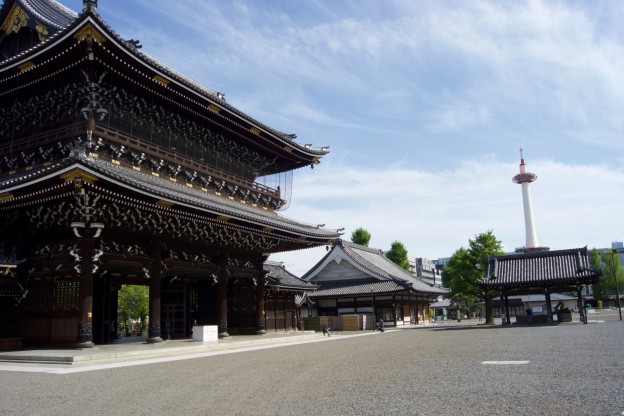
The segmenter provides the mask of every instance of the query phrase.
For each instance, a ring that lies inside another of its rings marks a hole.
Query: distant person
[[[380,332],[384,332],[384,323],[383,319],[380,319],[377,325],[377,330]]]
[[[527,308],[526,310],[526,314],[528,323],[532,323],[532,312],[531,308]]]
[[[479,310],[478,315],[479,322],[483,321],[482,320],[482,312],[483,311]]]
[[[110,324],[110,336],[111,344],[117,337],[117,328],[116,321],[112,321]]]
[[[326,325],[323,325],[322,328],[323,335],[331,336],[330,330],[328,329]]]
[[[171,340],[171,326],[169,321],[166,321],[165,326],[166,339],[167,341]]]

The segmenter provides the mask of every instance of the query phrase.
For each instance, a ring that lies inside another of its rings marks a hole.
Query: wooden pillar
[[[545,296],[547,312],[547,322],[553,322],[552,310],[551,297],[548,288],[546,288],[545,291]]]
[[[581,322],[586,323],[586,321],[584,318],[585,311],[583,307],[582,294],[582,286],[578,285],[580,286],[577,286],[577,306],[579,310],[579,314],[580,320]]]
[[[228,274],[226,267],[227,263],[227,258],[222,255],[221,264],[221,269],[218,276],[217,289],[218,315],[218,337],[229,337],[228,328],[228,309],[227,296]]]
[[[373,319],[372,326],[372,327],[373,332],[376,328],[376,322],[377,322],[375,310],[375,296],[374,296],[371,291],[372,299],[372,321]]]
[[[93,338],[93,257],[95,253],[95,240],[91,235],[89,228],[82,228],[84,235],[80,241],[79,297],[79,307],[80,319],[78,329],[76,348],[90,348],[94,347]]]
[[[504,296],[504,300],[506,319],[506,324],[509,325],[511,324],[510,317],[509,302],[508,295],[506,295]]]
[[[265,299],[265,274],[263,266],[264,264],[264,258],[257,262],[259,263],[256,266],[258,273],[258,277],[256,280],[256,334],[261,335],[266,333],[266,322]]]
[[[104,320],[106,323],[105,328],[103,328],[102,339],[108,341],[108,343],[113,343],[113,329],[115,325],[114,320],[115,320],[114,315],[112,309],[111,299],[112,295],[111,288],[111,278],[110,274],[103,277],[104,281],[104,288],[103,292],[104,302],[103,301],[104,308],[104,312],[105,316]]]
[[[401,295],[401,300],[400,309],[399,309],[401,313],[402,323],[403,321],[403,327],[405,324],[404,307],[404,292],[402,292]]]
[[[397,321],[396,306],[397,308],[396,299],[396,295],[393,295],[392,300],[392,308],[393,318],[395,329],[397,326]]]
[[[273,293],[273,304],[274,328],[275,332],[278,332],[278,313],[279,295],[279,291],[278,293],[277,291]]]
[[[147,343],[157,343],[162,342],[161,333],[161,281],[162,275],[161,252],[162,247],[160,241],[156,241],[153,247],[151,272],[150,273],[149,296],[149,315],[148,336]]]

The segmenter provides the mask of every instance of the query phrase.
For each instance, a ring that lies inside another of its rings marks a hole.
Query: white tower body
[[[526,240],[525,249],[530,250],[540,249],[535,228],[529,187],[530,183],[537,179],[537,175],[534,174],[527,171],[527,167],[524,161],[523,152],[521,147],[520,152],[521,163],[520,164],[520,172],[512,178],[513,181],[521,185],[522,191],[524,213]]]

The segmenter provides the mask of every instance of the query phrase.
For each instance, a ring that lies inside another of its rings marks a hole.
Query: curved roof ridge
[[[489,256],[490,258],[500,260],[527,258],[550,257],[558,256],[568,254],[574,254],[579,253],[584,254],[588,252],[587,246],[583,246],[585,247],[576,248],[542,251],[537,251],[522,253],[515,253],[498,256]]]
[[[337,231],[314,227],[293,219],[285,218],[274,212],[256,208],[207,193],[186,186],[182,184],[124,167],[115,165],[109,162],[93,158],[84,158],[85,163],[90,166],[95,167],[101,166],[108,167],[107,173],[118,180],[132,181],[138,187],[172,199],[177,198],[198,207],[212,209],[221,213],[235,217],[243,218],[247,220],[260,222],[264,225],[270,225],[276,228],[289,228],[300,231],[304,231],[319,238],[333,238]],[[169,190],[177,193],[177,195],[172,195],[162,190]],[[123,175],[118,173],[121,168],[125,171]],[[154,182],[153,186],[149,186],[150,181]],[[219,204],[218,207],[210,203]],[[137,184],[137,180],[142,182]]]
[[[355,262],[362,267],[367,270],[379,276],[389,280],[394,280],[391,275],[381,268],[376,266],[369,260],[363,257],[357,253],[357,250],[365,251],[374,255],[379,256],[384,256],[380,250],[372,249],[368,247],[359,245],[354,243],[348,243],[344,245],[345,241],[341,240],[341,244],[345,253]]]
[[[343,247],[349,256],[362,267],[388,279],[403,285],[411,285],[414,289],[422,291],[433,289],[436,293],[438,288],[431,284],[413,275],[396,264],[386,257],[382,250],[359,245],[348,241]],[[359,254],[358,251],[369,253],[382,262],[381,264],[375,264],[368,259]],[[446,291],[440,289],[440,293],[446,293]]]
[[[0,61],[0,67],[4,66],[12,61],[16,61],[22,58],[32,52],[37,50],[46,48],[48,46],[59,37],[63,35],[67,29],[78,22],[80,15],[76,14],[72,19],[67,22],[64,26],[60,26],[58,30],[50,34],[45,40],[25,49],[14,55],[9,57],[2,61]],[[72,11],[61,4],[57,3],[59,6],[64,8],[72,12]],[[15,0],[20,4],[24,1],[31,1],[29,0]]]
[[[40,20],[60,30],[64,28],[70,24],[78,17],[78,13],[77,13],[60,3],[54,0],[15,0],[19,5],[34,15]]]

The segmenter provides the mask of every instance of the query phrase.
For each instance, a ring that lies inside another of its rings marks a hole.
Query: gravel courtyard
[[[605,316],[586,325],[576,323],[553,326],[442,326],[401,330],[350,338],[339,334],[320,342],[211,357],[63,375],[7,371],[0,371],[0,401],[3,415],[74,415],[97,414],[148,415],[488,415],[622,415],[624,411],[624,324],[614,316]]]

